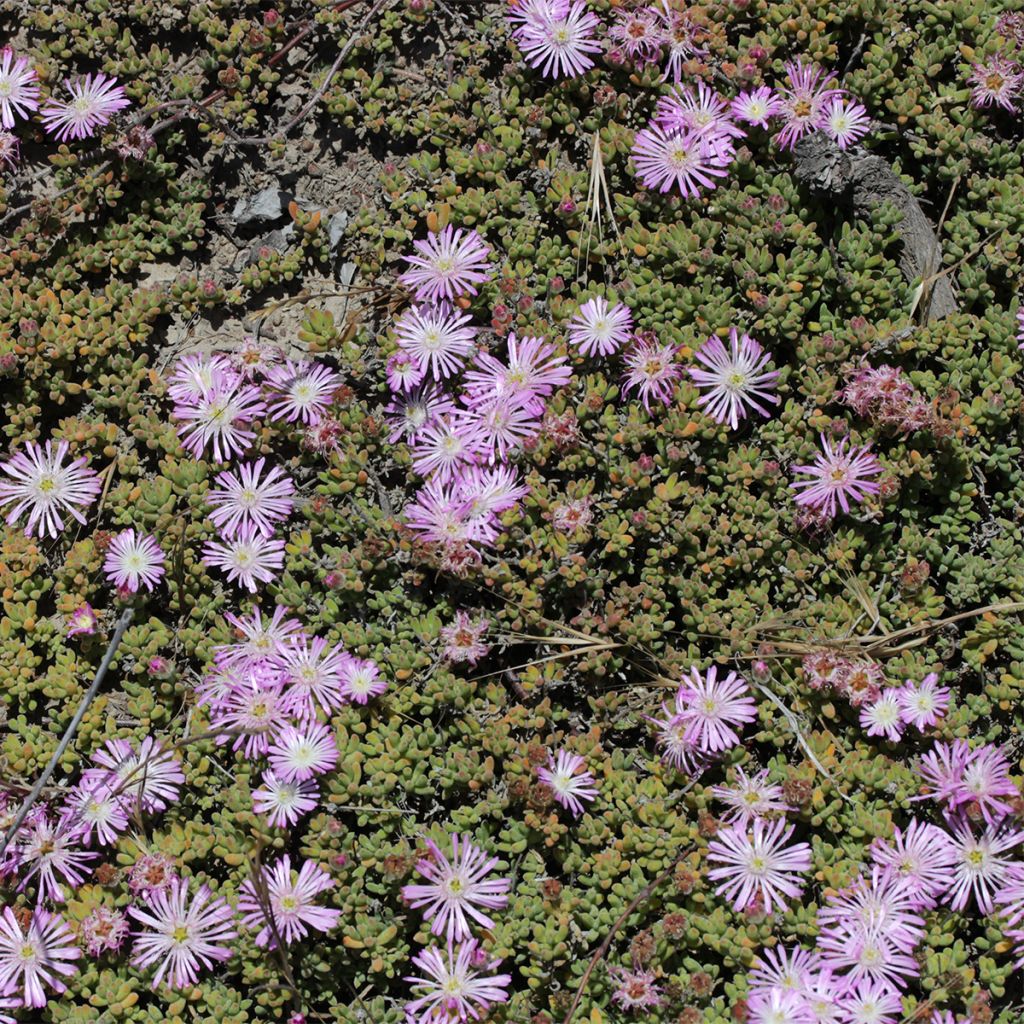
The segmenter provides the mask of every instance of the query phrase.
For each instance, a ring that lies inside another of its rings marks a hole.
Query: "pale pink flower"
[[[847,100],[840,96],[834,96],[826,106],[823,112],[820,127],[822,131],[835,141],[842,151],[857,142],[867,134],[870,126],[870,119],[864,106],[856,101]]]
[[[695,352],[695,359],[706,368],[691,368],[687,371],[697,387],[704,392],[697,404],[718,423],[728,424],[733,430],[737,429],[741,420],[746,418],[749,408],[764,417],[772,415],[766,405],[779,405],[779,398],[774,392],[780,372],[769,368],[771,357],[755,339],[733,327],[729,331],[729,348],[716,336],[711,337]]]
[[[381,677],[379,668],[373,660],[366,659],[350,658],[342,670],[341,687],[342,697],[352,703],[364,705],[372,698],[380,695],[388,689],[388,681]]]
[[[735,672],[730,672],[722,681],[717,678],[717,666],[712,665],[703,677],[695,666],[688,677],[684,677],[677,694],[677,708],[686,725],[685,739],[703,753],[716,754],[728,749],[739,743],[738,729],[757,718],[756,702],[749,696],[748,684]]]
[[[63,513],[68,513],[83,526],[87,519],[78,509],[90,507],[102,489],[98,474],[88,468],[83,456],[63,466],[70,447],[67,441],[60,440],[54,450],[52,441],[48,440],[43,448],[34,442],[27,442],[24,451],[17,453],[0,465],[0,469],[11,481],[0,481],[0,506],[13,504],[4,521],[12,526],[27,509],[29,514],[24,536],[46,536],[57,538],[64,527]]]
[[[569,324],[569,340],[585,356],[609,356],[615,353],[629,340],[633,327],[633,318],[629,308],[620,301],[611,306],[602,296],[596,296],[583,304]]]
[[[957,858],[957,852],[948,834],[937,826],[911,818],[907,829],[894,828],[891,844],[880,838],[873,840],[870,850],[873,862],[903,880],[911,897],[923,908],[932,908],[939,897],[953,886],[953,868]]]
[[[594,776],[585,769],[585,761],[583,757],[563,749],[554,756],[549,755],[549,763],[547,767],[537,767],[537,775],[540,781],[550,787],[557,802],[578,817],[584,813],[583,803],[593,801],[598,795]]]
[[[6,45],[0,52],[0,126],[6,129],[14,128],[17,118],[27,119],[38,107],[39,93],[38,76],[28,57],[22,56],[15,57],[13,49]]]
[[[259,387],[246,383],[232,370],[230,375],[215,372],[213,384],[203,389],[196,399],[179,401],[172,412],[182,447],[196,459],[201,459],[207,447],[212,445],[214,459],[219,462],[229,461],[233,457],[243,454],[256,438],[253,422],[267,412]]]
[[[323,364],[312,362],[296,362],[290,360],[273,368],[267,374],[267,383],[272,399],[269,405],[269,413],[290,423],[298,421],[307,425],[319,423],[331,402],[334,393],[341,383],[340,375]]]
[[[238,640],[230,644],[220,645],[214,649],[217,663],[226,666],[245,666],[252,661],[265,659],[280,653],[286,645],[303,637],[302,625],[298,619],[285,617],[289,610],[282,605],[277,605],[269,619],[265,620],[258,606],[254,607],[248,617],[226,613],[225,620],[233,629]]]
[[[425,371],[419,362],[412,353],[401,348],[390,356],[386,365],[386,377],[389,388],[394,392],[408,391],[422,383],[425,377]]]
[[[129,593],[136,593],[141,587],[151,592],[166,573],[163,564],[164,554],[155,537],[135,532],[134,528],[128,528],[117,534],[110,542],[103,567],[109,582]]]
[[[823,433],[821,439],[823,453],[819,454],[813,464],[795,466],[793,471],[808,476],[806,480],[795,481],[789,486],[799,492],[796,497],[797,504],[819,509],[832,518],[838,513],[837,505],[845,514],[850,511],[851,502],[861,502],[868,496],[879,492],[879,485],[875,479],[882,471],[881,464],[871,452],[869,444],[859,448],[850,448],[846,437],[835,448]]]
[[[507,338],[508,356],[507,366],[488,352],[479,352],[473,367],[464,376],[467,404],[479,408],[507,398],[536,414],[543,412],[546,398],[570,381],[573,372],[566,364],[566,357],[558,354],[555,346],[538,337],[517,337],[513,331]]]
[[[128,829],[128,812],[131,800],[117,790],[116,778],[112,775],[105,779],[86,777],[69,793],[61,814],[69,821],[76,840],[90,846],[94,832],[97,843],[101,845],[110,845],[117,841],[118,836]]]
[[[1024,831],[1007,827],[990,826],[977,836],[967,821],[959,821],[954,828],[952,840],[956,854],[953,883],[946,895],[952,910],[964,910],[972,894],[981,914],[992,914],[994,909],[994,898],[1014,876],[1015,864],[1007,853],[1024,842]]]
[[[698,133],[663,128],[655,122],[636,134],[632,155],[637,174],[644,186],[665,194],[675,185],[684,197],[697,197],[702,189],[714,189],[718,185],[715,179],[726,177],[732,158],[731,149],[721,147]]]
[[[410,379],[409,386],[416,386],[428,372],[435,380],[443,380],[459,372],[475,348],[476,329],[470,326],[471,320],[469,315],[456,310],[450,302],[442,300],[431,304],[414,305],[401,316],[394,327],[401,350],[412,359],[419,372],[418,379]]]
[[[1018,63],[1000,55],[994,55],[986,60],[972,64],[968,82],[972,87],[972,107],[983,108],[995,104],[1012,113],[1018,112],[1017,100],[1024,82],[1024,76]]]
[[[228,539],[235,539],[243,528],[250,525],[265,537],[273,537],[276,523],[286,520],[293,510],[294,482],[276,465],[264,474],[266,459],[260,458],[256,462],[240,465],[236,471],[220,472],[217,477],[218,487],[207,492],[206,501],[213,509],[209,516],[223,536]]]
[[[774,987],[751,996],[748,1003],[749,1014],[747,1018],[748,1024],[817,1024],[816,1017],[803,993],[779,987]]]
[[[273,949],[277,947],[277,935],[287,946],[306,936],[310,930],[326,933],[336,927],[341,915],[341,911],[315,905],[316,898],[336,885],[323,868],[308,860],[303,862],[297,876],[293,880],[290,856],[286,854],[267,872],[261,871],[259,880],[247,879],[241,885],[238,908],[243,915],[242,926],[251,929],[260,928],[255,940],[257,946]]]
[[[421,951],[412,958],[413,965],[424,973],[420,976],[407,976],[404,980],[411,983],[421,994],[406,1004],[405,1011],[408,1024],[462,1024],[470,1020],[478,1020],[494,1005],[504,1003],[508,1000],[507,988],[512,980],[510,975],[485,975],[483,971],[491,971],[500,964],[500,960],[492,960],[480,950],[477,940],[473,939],[456,946],[450,943],[445,951],[432,946]]]
[[[938,687],[938,673],[929,673],[919,684],[908,679],[899,692],[902,719],[906,724],[911,725],[920,731],[936,725],[947,711],[951,692],[949,688]]]
[[[678,350],[676,345],[659,345],[654,336],[640,335],[622,359],[627,371],[622,381],[622,391],[624,395],[637,391],[646,411],[650,412],[652,399],[667,404],[672,400],[676,384],[684,371],[674,362]]]
[[[457,229],[448,224],[440,233],[430,235],[427,239],[414,242],[415,255],[403,258],[411,267],[398,278],[401,282],[414,290],[417,301],[453,300],[465,294],[477,295],[476,285],[486,282],[491,276],[492,267],[488,259],[490,250],[476,230]]]
[[[16,857],[21,875],[20,891],[34,881],[37,891],[37,901],[65,902],[69,894],[79,888],[85,879],[90,864],[97,859],[98,853],[84,851],[80,847],[80,833],[74,823],[64,816],[53,821],[46,811],[30,816],[16,835]]]
[[[133,966],[142,969],[158,964],[151,986],[156,989],[164,979],[172,989],[182,990],[195,986],[201,968],[211,969],[216,963],[230,959],[234,952],[227,944],[238,935],[232,925],[233,911],[223,898],[216,897],[204,883],[190,900],[187,880],[175,878],[166,890],[150,894],[145,908],[135,905],[128,907],[128,913],[144,927],[135,934]]]
[[[234,538],[224,542],[208,542],[203,549],[203,561],[206,566],[219,569],[227,574],[229,582],[236,582],[253,594],[257,591],[257,583],[272,583],[275,579],[275,570],[280,570],[284,564],[285,544],[283,540],[267,538],[258,533],[253,524],[239,528]]]
[[[771,119],[781,113],[782,104],[771,88],[766,85],[742,93],[733,100],[730,106],[731,113],[734,118],[752,125],[767,128]]]
[[[898,690],[890,688],[882,693],[875,701],[862,706],[859,719],[868,736],[883,736],[891,742],[897,742],[902,735],[903,723],[900,694]]]
[[[521,26],[513,34],[530,67],[539,68],[543,77],[558,78],[579,76],[595,65],[591,55],[601,52],[602,46],[594,36],[601,23],[584,0],[534,0],[524,8]]]
[[[19,992],[22,1004],[31,1008],[42,1008],[48,1003],[44,986],[59,994],[65,992],[67,987],[63,980],[75,974],[79,968],[69,962],[79,959],[81,952],[75,944],[74,934],[62,917],[41,908],[34,909],[27,924],[23,929],[11,906],[5,906],[0,913],[0,992],[9,995]]]
[[[61,100],[51,97],[40,112],[44,128],[59,141],[88,138],[94,135],[97,129],[107,124],[116,112],[130,105],[123,86],[116,85],[117,79],[102,73],[95,73],[73,80],[65,80],[65,84],[71,95],[70,100]]]
[[[609,38],[614,45],[612,54],[619,62],[628,61],[632,62],[638,67],[643,67],[657,60],[663,45],[664,39],[659,23],[656,11],[650,7],[626,8],[620,7],[613,10],[613,21],[609,31]]]
[[[20,161],[20,139],[10,131],[5,129],[0,129],[0,169],[6,168],[13,171]]]
[[[765,817],[778,812],[784,812],[791,809],[785,800],[782,786],[767,784],[769,770],[765,769],[753,776],[747,776],[742,767],[737,766],[733,769],[735,774],[735,782],[730,786],[712,786],[713,795],[727,805],[729,809],[723,819],[727,823],[745,827],[755,818]]]
[[[328,716],[343,704],[343,681],[347,667],[352,659],[339,645],[330,646],[325,639],[300,633],[279,645],[272,658],[273,664],[282,671],[285,690],[285,705],[291,713],[303,718],[314,718],[318,704]]]
[[[158,853],[143,853],[132,866],[128,874],[127,884],[129,889],[134,895],[147,897],[153,893],[164,891],[177,876],[175,862],[166,854]]]
[[[290,724],[285,725],[268,749],[268,760],[275,775],[282,780],[302,782],[329,771],[337,764],[339,753],[333,730],[320,722],[306,722],[298,728]]]
[[[708,870],[709,879],[720,883],[715,890],[730,902],[735,911],[743,910],[756,896],[762,901],[766,912],[785,909],[788,899],[798,897],[803,887],[801,882],[793,876],[809,871],[812,865],[810,845],[803,843],[783,847],[795,829],[783,820],[770,822],[755,818],[752,825],[752,836],[742,829],[733,827],[719,831],[708,845],[707,861],[724,865]]]
[[[798,140],[805,135],[822,127],[826,108],[834,98],[842,96],[842,91],[831,84],[837,78],[834,73],[827,74],[814,64],[804,64],[801,60],[789,61],[785,66],[789,86],[777,92],[781,107],[780,113],[786,123],[775,137],[777,144],[784,149],[792,149]]]
[[[98,906],[80,922],[80,935],[85,945],[86,952],[92,957],[98,957],[108,951],[117,952],[130,931],[127,919],[121,911],[103,906]]]
[[[293,827],[302,816],[310,812],[317,806],[319,793],[316,784],[310,780],[282,780],[272,770],[264,773],[260,787],[252,793],[254,810],[258,813],[267,815],[268,823],[273,827]]]
[[[632,970],[621,967],[613,966],[608,968],[609,977],[616,985],[611,998],[613,1003],[628,1011],[643,1011],[656,1008],[663,1004],[663,997],[654,973],[635,964]]]
[[[179,799],[179,786],[186,781],[174,752],[163,747],[162,742],[146,735],[136,752],[129,741],[121,739],[109,739],[103,748],[93,754],[93,764],[99,767],[87,769],[83,774],[83,780],[111,781],[113,791],[125,798],[129,805],[138,802],[143,810],[150,813],[164,810]]]
[[[430,854],[416,862],[416,869],[428,883],[407,885],[402,890],[402,898],[413,908],[422,910],[434,936],[446,935],[449,943],[471,937],[470,919],[483,928],[494,929],[495,923],[484,911],[500,910],[507,905],[511,881],[506,878],[487,878],[499,859],[489,856],[467,836],[452,835],[452,856],[450,861],[431,839],[425,841]]]
[[[449,663],[466,663],[473,666],[490,652],[491,646],[481,640],[491,625],[485,616],[474,620],[466,611],[460,610],[455,613],[453,622],[441,629],[440,638],[444,645],[443,655]]]

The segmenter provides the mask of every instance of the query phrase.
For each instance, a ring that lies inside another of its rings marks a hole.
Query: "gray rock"
[[[342,236],[350,221],[350,214],[346,211],[342,210],[333,215],[328,224],[328,231],[330,250],[333,254],[340,243]]]
[[[240,227],[252,224],[273,222],[284,216],[291,197],[286,193],[276,188],[266,188],[250,196],[239,198],[232,212],[232,219],[235,225]]]

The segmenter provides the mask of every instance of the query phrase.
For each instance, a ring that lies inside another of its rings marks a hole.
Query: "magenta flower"
[[[662,705],[665,718],[647,717],[657,730],[656,743],[662,750],[661,757],[664,762],[680,771],[690,775],[697,775],[706,762],[706,755],[689,739],[691,723],[679,703],[679,694],[677,691],[675,711],[670,710],[667,704]]]
[[[123,87],[116,84],[117,79],[102,73],[95,73],[73,80],[65,80],[65,84],[72,97],[65,101],[51,97],[41,111],[44,129],[61,142],[92,137],[98,128],[105,126],[116,112],[130,105]]]
[[[707,860],[724,865],[708,871],[709,879],[720,882],[715,891],[729,900],[734,910],[741,911],[756,898],[762,901],[766,912],[786,908],[787,898],[798,897],[804,886],[792,875],[810,870],[812,864],[810,847],[806,842],[783,847],[795,829],[781,820],[770,822],[754,819],[752,836],[745,831],[735,827],[721,830],[708,845]]]
[[[466,231],[449,225],[438,234],[432,234],[427,239],[414,242],[416,255],[402,258],[411,266],[398,280],[412,289],[418,302],[446,300],[450,302],[464,294],[477,295],[476,285],[486,282],[491,277],[490,250],[476,230]]]
[[[1024,966],[1024,930],[1021,926],[1024,921],[1024,867],[1017,863],[1007,875],[1002,885],[995,895],[995,901],[998,905],[1000,914],[1003,919],[1005,936],[1011,940],[1019,956],[1015,963],[1018,968]]]
[[[62,903],[67,897],[65,885],[72,891],[77,890],[85,879],[90,863],[96,859],[98,854],[81,850],[79,832],[69,819],[61,818],[52,822],[47,813],[43,812],[30,817],[18,833],[16,839],[16,854],[22,876],[19,891],[35,880],[38,901],[50,900]]]
[[[702,189],[714,189],[717,185],[716,178],[726,177],[732,158],[731,150],[721,147],[698,133],[663,128],[655,122],[636,133],[632,154],[637,175],[645,187],[666,193],[675,185],[685,197],[698,197]]]
[[[601,23],[584,0],[533,0],[526,4],[518,18],[523,23],[514,31],[514,37],[526,61],[531,67],[540,69],[542,76],[552,78],[575,77],[584,73],[595,64],[591,56],[602,51],[602,44],[594,36]]]
[[[386,367],[386,377],[389,388],[394,392],[408,391],[422,383],[426,374],[420,363],[412,353],[403,349],[399,349],[389,357]]]
[[[1005,754],[997,747],[985,743],[972,751],[965,740],[955,740],[952,744],[936,743],[934,750],[922,757],[919,772],[925,783],[932,791],[929,795],[945,803],[947,815],[956,813],[967,805],[976,803],[985,822],[992,825],[1013,812],[1013,806],[1004,797],[1015,799],[1020,793],[1009,776],[1009,765]]]
[[[741,93],[731,102],[730,111],[734,118],[749,124],[763,128],[768,128],[770,119],[782,113],[782,103],[769,86],[761,86],[757,88]]]
[[[877,837],[871,845],[871,855],[874,863],[905,881],[909,895],[924,909],[934,907],[938,898],[952,887],[954,878],[953,868],[957,858],[957,852],[948,834],[934,825],[912,818],[906,831],[895,828],[891,844]]]
[[[775,137],[778,145],[784,149],[792,149],[798,140],[805,135],[822,127],[827,106],[834,99],[843,95],[842,90],[831,86],[837,76],[833,73],[827,74],[814,64],[805,65],[799,59],[785,64],[789,87],[779,90],[780,113],[786,123]]]
[[[490,857],[473,843],[470,836],[452,835],[452,857],[450,862],[431,839],[425,840],[430,854],[416,862],[416,870],[427,879],[427,883],[403,886],[402,897],[414,909],[423,909],[424,917],[431,925],[432,935],[446,935],[449,944],[471,937],[470,918],[485,929],[493,929],[496,923],[482,910],[500,910],[507,905],[511,881],[506,878],[490,879],[486,877],[498,863],[498,857]]]
[[[859,719],[868,736],[883,736],[894,743],[902,736],[903,724],[900,690],[890,688],[874,701],[862,706]]]
[[[549,754],[549,767],[537,767],[537,775],[541,782],[550,787],[557,803],[578,817],[584,813],[583,803],[593,801],[597,796],[596,781],[593,775],[585,769],[585,761],[583,757],[563,749],[554,757]]]
[[[234,538],[223,543],[209,541],[203,548],[203,563],[209,567],[217,568],[226,573],[229,581],[237,583],[252,593],[256,592],[258,583],[272,583],[275,578],[275,570],[280,570],[284,564],[285,543],[281,540],[267,538],[258,533],[253,525],[249,524],[238,529]]]
[[[938,675],[930,672],[919,684],[908,679],[899,692],[902,720],[922,732],[927,728],[934,726],[945,714],[948,709],[951,690],[938,686]]]
[[[127,911],[144,929],[135,933],[133,966],[142,969],[158,964],[152,985],[155,990],[164,979],[172,989],[181,990],[195,985],[201,968],[211,969],[215,963],[230,959],[234,952],[226,944],[238,934],[232,926],[233,911],[223,898],[215,897],[205,884],[200,886],[194,897],[190,899],[186,880],[175,877],[165,891],[153,893],[148,899],[145,909],[133,904]]]
[[[70,615],[66,632],[67,636],[86,635],[95,634],[98,621],[98,616],[91,606],[86,601]]]
[[[517,397],[505,395],[472,410],[475,425],[481,430],[482,453],[488,463],[503,462],[526,441],[537,436],[540,430],[540,422],[537,411],[521,402]]]
[[[623,395],[637,390],[646,411],[650,412],[650,404],[653,399],[666,404],[671,402],[676,384],[684,371],[675,363],[676,345],[659,345],[654,336],[638,335],[633,347],[622,358],[627,371],[622,383]]]
[[[455,488],[435,478],[430,480],[420,489],[414,501],[405,507],[404,514],[409,528],[420,535],[426,541],[448,544],[470,540],[469,520],[471,510],[470,502],[455,494]]]
[[[982,62],[972,64],[968,82],[972,87],[972,107],[985,108],[995,104],[1012,113],[1018,112],[1017,100],[1024,82],[1024,74],[1016,62],[999,55],[995,55]]]
[[[244,383],[232,370],[230,374],[215,373],[213,383],[204,389],[197,398],[188,401],[180,400],[172,411],[172,417],[178,424],[176,428],[183,448],[196,459],[201,459],[207,446],[212,445],[214,459],[219,462],[228,461],[233,457],[243,454],[255,439],[255,432],[251,428],[254,421],[265,414],[267,410],[258,387]]]
[[[20,991],[22,1005],[32,1008],[42,1008],[48,1003],[44,985],[59,994],[68,989],[63,980],[75,974],[78,968],[68,961],[77,960],[81,955],[73,934],[66,922],[59,916],[41,908],[34,909],[27,924],[23,929],[11,906],[5,906],[0,913],[0,993],[11,995]]]
[[[337,764],[339,753],[333,731],[327,726],[318,722],[308,722],[298,728],[290,724],[285,724],[269,748],[268,759],[274,774],[282,780],[302,782],[332,770]]]
[[[569,324],[569,340],[585,356],[608,356],[614,354],[629,340],[633,327],[633,318],[630,310],[625,304],[618,302],[611,306],[603,297],[597,296],[584,303]]]
[[[93,763],[99,767],[87,769],[83,774],[83,781],[111,781],[113,791],[131,804],[138,802],[144,812],[151,813],[164,810],[170,805],[178,801],[180,785],[186,781],[173,751],[164,748],[160,741],[147,735],[136,751],[126,739],[109,739],[103,748],[93,754]]]
[[[420,379],[428,373],[436,380],[442,380],[459,372],[475,347],[476,329],[470,326],[471,320],[469,315],[455,310],[449,301],[439,301],[434,304],[414,305],[402,315],[395,325],[395,330],[401,350],[412,359],[419,372]],[[420,380],[414,380],[412,386],[418,384]]]
[[[641,1011],[653,1009],[663,1004],[663,997],[653,972],[636,966],[631,970],[621,967],[612,966],[608,968],[609,978],[616,984],[611,999],[613,1003],[628,1011]]]
[[[213,507],[210,518],[224,537],[230,540],[235,539],[243,528],[250,526],[265,537],[273,537],[276,523],[287,519],[293,508],[294,482],[278,467],[273,467],[264,475],[265,458],[260,458],[254,463],[242,464],[237,471],[222,471],[217,478],[218,487],[208,492],[206,498],[207,504]]]
[[[732,671],[721,682],[717,678],[717,666],[712,665],[703,678],[694,666],[688,679],[684,678],[677,695],[677,708],[686,726],[685,739],[703,753],[714,754],[728,749],[740,742],[737,729],[757,718],[756,702],[748,696],[749,690],[744,680]]]
[[[489,629],[490,623],[486,616],[473,620],[467,612],[460,610],[455,613],[452,623],[441,629],[440,638],[444,645],[443,656],[450,664],[464,663],[473,666],[488,654],[491,647],[481,639]]]
[[[860,448],[850,448],[848,439],[843,439],[835,448],[823,433],[821,439],[823,450],[812,465],[799,465],[794,467],[795,472],[805,475],[810,479],[792,482],[790,487],[799,492],[796,497],[797,504],[821,510],[825,514],[833,518],[837,513],[837,504],[845,514],[850,511],[850,502],[862,502],[867,496],[879,493],[879,485],[873,478],[881,473],[882,467],[867,445]]]
[[[69,442],[60,440],[54,452],[52,441],[48,440],[43,448],[34,442],[27,442],[24,452],[19,452],[0,465],[11,481],[0,481],[0,507],[13,503],[14,507],[6,515],[6,523],[12,526],[27,509],[29,514],[24,536],[47,536],[56,539],[65,525],[61,513],[66,512],[82,525],[87,521],[77,507],[90,507],[101,490],[98,474],[87,467],[85,457],[80,457],[64,467],[63,462],[69,451]]]
[[[744,828],[755,818],[765,817],[776,812],[784,812],[791,809],[785,800],[782,786],[767,784],[768,768],[752,776],[747,776],[742,767],[737,766],[733,769],[737,780],[730,786],[712,786],[713,795],[727,805],[729,809],[723,819],[726,823],[737,825]]]
[[[230,388],[242,381],[243,375],[228,356],[218,353],[200,353],[187,354],[177,360],[167,379],[169,397],[175,402],[182,405],[196,404],[211,390]]]
[[[141,587],[149,591],[153,590],[165,573],[163,565],[164,554],[154,536],[135,532],[134,528],[128,528],[116,535],[110,542],[103,568],[109,582],[130,593],[136,593]]]
[[[98,957],[105,952],[119,950],[129,931],[129,923],[122,912],[104,906],[98,906],[80,923],[80,935],[85,944],[86,952],[92,957]]]
[[[371,698],[379,696],[388,689],[388,681],[381,677],[379,667],[370,659],[349,658],[342,671],[341,682],[342,697],[352,703],[366,705]]]
[[[856,101],[846,100],[841,96],[834,96],[825,107],[820,125],[820,129],[833,139],[842,151],[857,142],[867,134],[870,126],[870,118],[865,107]]]
[[[981,914],[992,914],[994,909],[994,895],[1002,890],[1019,867],[1005,854],[1024,842],[1024,831],[992,825],[977,837],[966,820],[955,824],[952,839],[956,855],[953,884],[946,894],[952,910],[964,910],[972,894]]]
[[[39,93],[38,76],[28,57],[15,57],[13,49],[6,45],[0,52],[0,126],[6,129],[14,128],[17,118],[27,119],[38,107]]]
[[[745,131],[732,123],[730,103],[699,79],[695,85],[675,86],[672,91],[660,98],[656,110],[655,119],[660,126],[667,130],[694,134],[704,139],[731,159],[735,139],[745,137]]]
[[[261,786],[253,792],[253,805],[256,812],[267,816],[268,822],[272,827],[293,827],[301,817],[313,810],[318,804],[319,790],[313,781],[282,780],[272,770],[263,774]]]
[[[334,393],[341,383],[340,375],[325,365],[314,362],[296,362],[290,360],[272,369],[266,377],[272,400],[269,405],[269,414],[290,423],[298,421],[307,425],[319,423],[331,402]]]
[[[274,949],[277,945],[274,929],[286,946],[308,935],[310,929],[326,933],[335,928],[341,915],[341,911],[317,906],[313,903],[319,895],[334,887],[335,883],[324,870],[311,861],[303,862],[296,878],[292,878],[290,855],[285,854],[267,874],[262,872],[259,884],[249,877],[241,886],[238,904],[239,911],[243,913],[242,926],[251,929],[260,928],[255,940],[257,946]]]
[[[770,356],[757,341],[745,333],[741,336],[736,328],[729,328],[729,350],[718,337],[712,336],[696,351],[695,357],[706,369],[689,368],[688,372],[697,387],[706,392],[698,401],[698,407],[702,407],[717,423],[727,423],[734,430],[738,428],[740,420],[745,419],[750,408],[765,417],[770,416],[770,410],[764,405],[780,403],[774,392],[779,371],[765,368],[770,364]]]
[[[72,825],[76,840],[86,845],[90,844],[94,833],[97,842],[101,845],[110,845],[116,842],[119,835],[127,830],[130,801],[123,793],[117,792],[116,778],[110,775],[107,779],[84,778],[68,795],[62,814]]]
[[[486,352],[478,353],[474,367],[465,374],[466,403],[478,408],[506,398],[537,415],[543,412],[546,397],[570,381],[573,372],[566,364],[566,356],[557,355],[555,346],[538,337],[517,338],[514,332],[508,335],[508,365]]]
[[[483,971],[493,970],[502,961],[489,959],[479,947],[477,940],[473,939],[456,946],[449,944],[446,950],[430,947],[420,951],[412,960],[414,966],[422,971],[424,976],[407,976],[404,980],[411,983],[418,996],[406,1004],[405,1011],[408,1024],[462,1024],[470,1020],[478,1020],[491,1006],[506,1002],[508,998],[507,988],[512,979],[510,975],[484,975]]]

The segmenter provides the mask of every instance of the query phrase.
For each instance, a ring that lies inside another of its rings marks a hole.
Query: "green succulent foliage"
[[[96,906],[127,907],[126,873],[146,849],[169,854],[185,874],[234,902],[253,862],[290,852],[331,872],[339,928],[290,948],[284,963],[244,936],[233,959],[187,992],[155,991],[125,955],[89,958],[45,1020],[134,1024],[280,1021],[301,1006],[310,1020],[399,1024],[410,957],[431,935],[400,895],[429,839],[465,831],[500,860],[514,887],[484,944],[513,976],[513,996],[494,1021],[561,1021],[584,980],[576,1020],[619,1021],[607,965],[628,965],[639,950],[667,995],[648,1020],[726,1024],[742,1008],[746,971],[761,948],[814,940],[816,907],[867,863],[870,844],[919,809],[916,758],[936,738],[969,737],[1007,745],[1020,771],[1024,642],[1015,603],[1024,599],[1021,357],[1014,337],[1024,238],[1020,124],[969,106],[968,63],[994,50],[996,9],[977,0],[858,0],[840,5],[736,0],[703,8],[712,63],[687,72],[738,88],[777,81],[787,60],[801,55],[836,70],[877,121],[867,145],[885,157],[941,228],[944,269],[956,277],[959,312],[934,323],[915,322],[892,208],[860,220],[800,189],[789,157],[755,130],[740,149],[730,179],[696,201],[640,189],[629,158],[632,140],[665,89],[655,69],[637,73],[602,63],[574,82],[544,82],[518,59],[500,4],[389,3],[327,74],[361,15],[338,4],[236,0],[64,3],[0,0],[0,31],[31,55],[47,92],[68,75],[99,68],[120,78],[155,140],[138,158],[116,155],[125,119],[91,142],[57,146],[26,132],[24,155],[46,169],[34,201],[15,176],[0,181],[0,424],[6,449],[55,436],[105,475],[100,512],[53,544],[4,526],[0,562],[0,777],[24,785],[42,771],[97,667],[119,608],[100,568],[112,532],[131,526],[158,535],[168,558],[165,587],[139,604],[103,693],[90,709],[57,774],[70,779],[108,739],[156,735],[178,744],[188,784],[180,802],[104,853],[104,867],[66,907],[73,928]],[[214,534],[204,497],[220,467],[184,454],[172,424],[163,373],[180,349],[167,329],[172,319],[254,314],[283,300],[303,303],[295,343],[336,364],[347,383],[334,408],[339,444],[327,456],[305,450],[288,424],[265,424],[254,447],[294,476],[302,498],[286,530],[286,566],[257,602],[290,607],[309,631],[379,664],[392,685],[382,699],[331,718],[342,757],[322,788],[322,808],[291,831],[273,828],[251,808],[260,768],[209,736],[193,683],[231,631],[223,615],[254,603],[203,566],[200,549]],[[398,524],[414,486],[408,450],[388,441],[383,369],[403,295],[394,281],[412,241],[442,223],[480,229],[499,267],[470,307],[480,325],[550,338],[572,360],[574,381],[553,399],[548,416],[575,424],[580,440],[566,445],[549,429],[518,460],[531,492],[481,566],[454,577]],[[321,89],[315,132],[340,149],[376,154],[371,200],[352,204],[342,250],[376,298],[344,322],[304,290],[305,278],[332,272],[326,215],[297,208],[288,245],[214,277],[188,268],[164,284],[144,284],[144,263],[206,266],[223,226],[225,170],[248,158],[277,173],[293,145],[278,133],[295,82],[303,99]],[[689,381],[649,413],[622,395],[619,360],[585,360],[566,345],[567,324],[581,302],[596,295],[619,298],[686,363],[703,340],[734,325],[760,339],[780,371],[778,412],[733,434],[704,415]],[[733,913],[707,881],[705,855],[720,807],[710,791],[737,766],[769,768],[815,858],[805,900],[768,920]],[[648,725],[674,678],[694,664],[744,665],[757,656],[772,664],[744,744],[701,779],[689,780],[659,760]],[[876,636],[890,684],[937,670],[956,696],[934,734],[898,745],[866,737],[850,706],[806,686],[798,656],[819,642]],[[908,1015],[925,1003],[1005,1024],[1021,1020],[1009,948],[995,919],[931,912],[918,985],[904,1003]],[[815,536],[797,524],[789,468],[813,456],[821,431],[871,444],[885,466],[883,492]],[[899,436],[839,403],[837,393],[860,364],[902,366],[943,427]],[[536,767],[560,744],[584,756],[600,791],[581,821],[571,820],[536,782]],[[440,633],[460,608],[487,614],[493,653],[474,670],[445,663]],[[596,134],[615,222],[596,232],[586,204]],[[67,638],[66,617],[85,600],[103,613],[100,636]],[[570,534],[552,523],[560,501],[588,499],[592,522]],[[295,33],[308,63],[279,56]],[[28,907],[32,894],[3,891],[11,906]],[[587,967],[610,934],[603,962]],[[613,3],[591,2],[606,21]]]

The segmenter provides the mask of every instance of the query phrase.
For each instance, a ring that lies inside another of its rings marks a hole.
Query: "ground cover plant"
[[[683,3],[679,0],[151,0],[0,0],[0,1021],[598,1024],[1017,1024],[1024,1019],[1024,628],[1024,475],[1022,459],[1024,8],[965,0]]]

